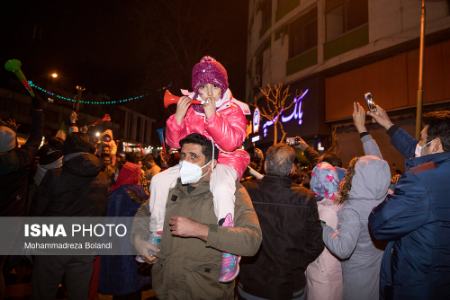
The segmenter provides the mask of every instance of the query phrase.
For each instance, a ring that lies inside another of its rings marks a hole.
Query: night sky
[[[163,88],[167,87],[179,95],[178,88],[190,88],[190,74],[192,66],[205,54],[211,55],[223,63],[228,70],[230,79],[230,87],[236,97],[242,99],[245,94],[245,77],[248,1],[242,0],[166,0],[52,1],[16,1],[1,1],[1,35],[3,40],[0,52],[2,66],[7,58],[19,58],[23,63],[23,69],[28,78],[50,89],[55,88],[74,96],[74,86],[80,84],[86,87],[86,97],[104,95],[113,99],[146,93],[150,96],[146,101],[127,105],[157,119],[160,125],[167,114],[160,103]],[[2,69],[0,80],[0,87],[17,88],[14,78]],[[48,74],[56,70],[61,76],[57,81],[52,81]],[[114,107],[103,107],[105,113]]]

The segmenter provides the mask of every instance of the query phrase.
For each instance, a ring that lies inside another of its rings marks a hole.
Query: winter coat
[[[224,97],[229,97],[229,100],[224,103],[221,107],[217,109],[216,113],[211,119],[206,119],[204,113],[200,112],[203,108],[193,105],[190,106],[181,124],[178,124],[174,115],[170,116],[166,123],[166,141],[169,147],[180,148],[179,141],[191,133],[199,133],[213,140],[220,150],[218,159],[218,163],[227,165],[233,167],[237,173],[239,178],[242,176],[250,161],[249,155],[244,149],[239,149],[242,145],[246,135],[247,120],[242,110],[233,100],[231,93],[225,93]]]
[[[162,237],[158,261],[152,266],[152,285],[159,299],[193,299],[198,300],[203,299],[207,300],[218,299],[233,299],[234,293],[234,282],[222,283],[218,281],[221,262],[222,252],[226,252],[243,256],[251,256],[256,253],[260,245],[262,237],[258,219],[247,193],[242,186],[237,187],[235,207],[235,227],[219,227],[214,212],[213,196],[210,191],[209,182],[202,182],[195,188],[189,185],[181,185],[180,180],[175,188],[169,191],[164,228],[169,228],[168,222],[171,217],[176,215],[190,218],[198,222],[208,225],[209,229],[208,237],[206,242],[196,238],[185,238],[172,236],[169,230],[164,230]]]
[[[343,283],[341,263],[326,247],[318,258],[309,265],[306,272],[307,286],[307,290],[306,292],[308,300],[343,300]],[[338,221],[337,214],[339,207],[332,200],[324,198],[318,204],[318,209],[320,220],[324,221],[329,226],[336,230]]]
[[[145,285],[150,283],[150,276],[143,276],[138,273],[138,264],[136,263],[134,255],[116,255],[112,256],[100,256],[100,277],[99,292],[106,294],[121,295],[130,294],[139,291]],[[123,185],[112,192],[108,195],[107,217],[133,217],[136,213],[141,204],[145,201],[147,197],[142,187],[141,185]],[[128,228],[132,224],[126,224]],[[124,219],[120,220],[123,224]],[[132,247],[130,242],[130,247]]]
[[[406,160],[407,171],[402,175],[395,188],[393,195],[389,195],[384,202],[374,209],[369,219],[370,229],[375,238],[389,241],[389,248],[383,258],[383,264],[381,290],[384,299],[450,299],[450,204],[449,200],[450,190],[449,182],[450,174],[450,152],[444,152]],[[389,131],[394,145],[405,157],[412,154],[417,143],[413,138],[402,129],[393,127]]]
[[[308,265],[317,258],[324,248],[321,234],[322,230],[317,209],[317,202],[313,193],[298,185],[293,184],[290,178],[269,175],[265,175],[261,181],[247,182],[246,186],[256,210],[264,237],[261,248],[256,257],[242,259],[239,285],[245,292],[259,297],[271,299],[291,299],[293,294],[303,289],[306,285],[305,272]]]
[[[82,152],[65,155],[62,168],[48,170],[38,189],[37,194],[31,206],[31,215],[38,216],[101,216],[105,214],[108,189],[108,179],[105,173],[101,172],[103,165],[101,161],[95,155]]]
[[[318,258],[308,266],[306,273],[307,283],[307,288],[306,292],[308,300],[342,300],[343,294],[343,284],[341,262],[325,248]],[[311,179],[310,183],[312,191],[319,197],[322,197],[322,200],[318,202],[318,209],[320,220],[326,222],[326,224],[336,230],[338,221],[337,214],[340,207],[336,202],[339,196],[339,177],[336,168],[326,162],[321,162],[315,166],[311,174]]]
[[[382,245],[377,245],[370,235],[368,228],[368,217],[372,209],[384,200],[390,183],[390,171],[388,163],[376,156],[367,155],[359,158],[355,166],[355,171],[349,196],[338,213],[338,227],[336,231],[328,226],[324,226],[323,237],[326,246],[333,254],[343,260],[342,265],[344,289],[344,295],[343,299],[348,300],[379,300],[379,278],[381,261],[383,253]]]
[[[29,180],[34,170],[35,160],[35,155],[41,142],[43,129],[43,114],[42,110],[32,110],[32,123],[30,136],[25,144],[21,148],[17,148],[5,153],[0,153],[0,216],[22,216],[27,214],[27,205]]]

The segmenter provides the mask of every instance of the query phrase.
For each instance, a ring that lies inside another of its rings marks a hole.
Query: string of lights
[[[49,91],[29,80],[29,85],[34,88],[42,92],[59,100],[65,101],[73,103],[77,103],[95,105],[111,105],[127,103],[128,102],[143,99],[145,95],[141,95],[137,96],[118,99],[112,100],[103,101],[95,100],[87,100],[79,99],[79,100],[72,98],[63,96]]]

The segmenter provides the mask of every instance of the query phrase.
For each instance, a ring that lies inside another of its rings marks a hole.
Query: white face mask
[[[421,147],[420,143],[417,143],[415,151],[415,156],[416,158],[419,157],[423,156],[423,149],[427,147],[433,140],[432,140],[428,142],[422,146]]]
[[[211,164],[211,171],[212,173],[213,166],[212,162],[215,156],[215,150],[214,143],[211,139],[212,151],[212,157],[210,161],[203,166],[201,167],[195,164],[185,160],[180,161],[180,177],[182,184],[191,184],[196,183],[203,177],[207,175],[207,173],[206,172],[203,176],[202,173],[202,169],[210,164]]]
[[[195,164],[185,160],[184,160],[180,162],[181,167],[180,170],[180,176],[182,184],[190,184],[197,183],[200,179],[206,175],[206,174],[202,175],[202,169],[207,166],[211,163],[211,161],[207,163],[203,166],[201,167]]]

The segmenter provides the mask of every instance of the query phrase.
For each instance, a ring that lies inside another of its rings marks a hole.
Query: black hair
[[[66,155],[67,154],[81,152],[95,153],[95,149],[94,145],[90,142],[90,138],[88,134],[84,133],[80,133],[78,132],[76,133],[72,133],[68,135],[64,143],[63,149],[63,153]]]
[[[342,167],[342,160],[333,152],[326,152],[321,156],[319,160],[322,162],[326,162],[330,164],[335,167]]]
[[[202,148],[202,153],[205,155],[207,162],[211,160],[212,156],[212,145],[211,140],[200,134],[196,133],[192,133],[187,136],[180,141],[180,145],[181,147],[185,144],[196,144],[201,146]],[[219,152],[215,145],[214,146],[214,159],[218,160],[218,152]]]
[[[126,161],[136,164],[140,161],[142,160],[142,155],[140,153],[136,152],[127,152],[125,156]]]
[[[438,111],[426,113],[423,117],[423,121],[424,125],[428,125],[428,133],[427,131],[428,138],[427,142],[428,142],[438,137],[440,138],[443,149],[446,152],[450,151],[450,111],[446,110],[447,111]]]

